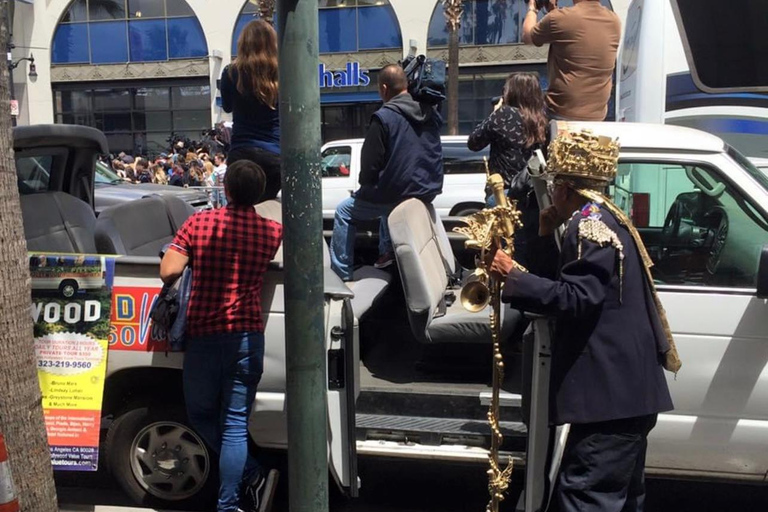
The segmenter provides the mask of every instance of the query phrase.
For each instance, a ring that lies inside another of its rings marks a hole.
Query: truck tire
[[[70,279],[66,279],[60,283],[59,288],[59,293],[64,297],[68,299],[73,297],[77,293],[78,289],[78,284],[76,280]]]
[[[120,413],[109,427],[105,442],[106,461],[109,471],[125,492],[138,504],[160,508],[195,508],[213,503],[215,499],[218,479],[215,474],[212,453],[199,436],[191,428],[182,407],[176,405],[156,404],[130,407]]]

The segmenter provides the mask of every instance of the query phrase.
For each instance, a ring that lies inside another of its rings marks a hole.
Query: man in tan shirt
[[[537,24],[536,0],[529,0],[529,8],[523,24],[523,43],[539,46],[550,44],[548,63],[549,88],[546,97],[547,107],[554,118],[587,121],[601,121],[605,119],[612,85],[612,77],[621,35],[621,21],[615,13],[601,5],[599,0],[574,0],[574,7],[558,9],[556,0],[549,2],[549,13]]]

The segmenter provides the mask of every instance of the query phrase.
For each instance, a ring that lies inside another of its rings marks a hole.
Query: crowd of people
[[[202,148],[186,147],[180,141],[179,145],[174,145],[168,152],[164,152],[153,158],[129,155],[123,152],[103,160],[118,176],[128,182],[135,183],[150,183],[183,187],[210,187],[223,186],[223,178],[226,171],[227,155],[222,151],[211,154]]]
[[[491,145],[490,170],[502,175],[509,197],[518,201],[526,227],[516,238],[515,262],[498,251],[491,269],[506,278],[503,300],[522,310],[556,314],[560,319],[552,346],[552,420],[574,424],[554,494],[561,510],[642,511],[646,438],[659,413],[672,408],[662,371],[660,354],[669,352],[662,311],[648,298],[656,295],[642,262],[642,241],[634,236],[603,195],[610,171],[594,177],[575,175],[566,167],[551,167],[553,206],[540,212],[525,167],[534,150],[548,148],[546,125],[550,119],[604,120],[620,33],[620,19],[596,0],[575,0],[572,8],[558,9],[556,0],[547,2],[548,14],[538,21],[538,2],[530,0],[522,30],[526,44],[549,45],[549,90],[544,94],[535,73],[511,74],[496,109],[470,135],[469,148],[477,151]],[[192,289],[189,301],[184,379],[186,404],[193,426],[220,456],[219,512],[264,511],[278,473],[264,469],[248,445],[248,418],[264,365],[264,337],[260,295],[265,268],[279,246],[282,226],[259,216],[252,205],[276,196],[280,188],[280,132],[278,107],[277,38],[274,29],[265,21],[252,21],[239,36],[237,57],[221,74],[223,108],[234,115],[228,163],[221,154],[176,148],[151,162],[121,156],[112,165],[129,179],[192,186],[206,183],[223,184],[229,207],[195,214],[183,225],[161,265],[161,278],[170,285],[191,263]],[[404,200],[414,197],[429,204],[443,189],[440,106],[414,100],[403,67],[393,63],[379,72],[379,92],[384,104],[373,116],[362,150],[359,189],[337,207],[331,244],[332,269],[345,281],[354,279],[355,222],[380,220],[379,269],[395,262],[387,227],[387,215]],[[561,225],[569,226],[559,261],[552,233]],[[534,263],[550,259],[555,267],[551,274],[536,269]],[[527,260],[532,273],[521,272],[518,262]],[[625,325],[640,333],[628,338]]]

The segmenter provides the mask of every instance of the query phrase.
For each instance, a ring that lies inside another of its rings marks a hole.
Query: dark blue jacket
[[[514,270],[509,274],[501,298],[516,308],[532,312],[557,316],[557,323],[552,346],[552,360],[550,390],[550,420],[555,424],[597,422],[652,414],[670,410],[673,406],[661,364],[662,358],[659,347],[667,344],[633,238],[606,209],[600,209],[595,215],[617,235],[623,246],[623,283],[620,276],[619,251],[611,245],[602,246],[578,235],[579,224],[588,218],[586,213],[577,212],[568,224],[562,247],[560,276],[555,281]]]
[[[223,111],[233,114],[233,127],[232,131],[230,149],[245,147],[257,147],[280,155],[280,133],[279,112],[277,108],[271,108],[252,94],[241,94],[237,89],[238,73],[234,67],[226,66],[222,73],[220,85]]]
[[[360,179],[361,187],[355,195],[361,199],[380,204],[398,203],[408,198],[418,198],[430,203],[442,191],[443,174],[442,149],[440,135],[442,120],[435,108],[425,104],[418,104],[407,92],[397,96],[386,103],[374,115],[372,126],[382,130],[383,148],[383,155],[375,169],[362,169]],[[362,152],[366,152],[369,138],[367,138]]]

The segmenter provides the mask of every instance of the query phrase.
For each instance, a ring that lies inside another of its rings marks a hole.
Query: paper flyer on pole
[[[57,470],[94,471],[98,469],[98,456],[100,421],[107,361],[114,273],[114,258],[98,256],[72,255],[30,254],[30,272],[32,279],[32,313],[39,379],[42,392],[44,413],[53,466]]]

